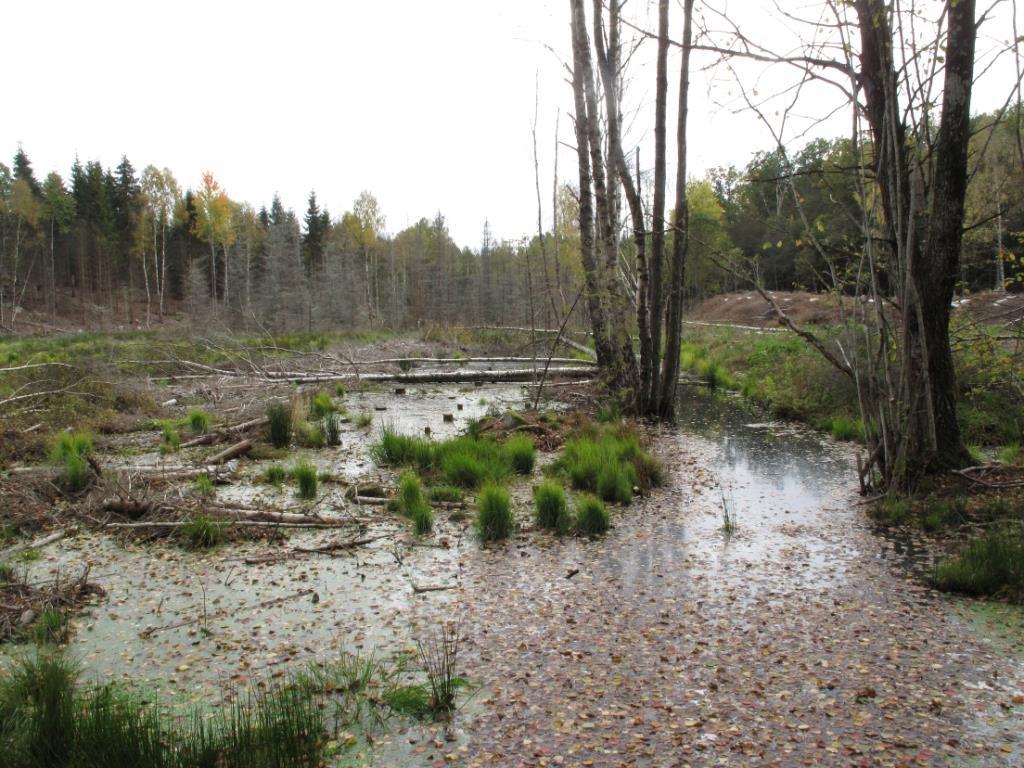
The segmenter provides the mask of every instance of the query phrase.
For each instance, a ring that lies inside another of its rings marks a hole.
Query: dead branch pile
[[[29,583],[25,576],[12,573],[0,573],[0,643],[29,631],[34,622],[47,610],[56,610],[62,615],[68,611],[76,608],[95,596],[106,594],[101,587],[89,581],[89,570],[88,565],[77,578],[65,579],[59,574],[52,580],[36,583]]]

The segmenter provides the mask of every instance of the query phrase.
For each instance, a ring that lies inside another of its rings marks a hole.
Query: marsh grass
[[[324,433],[319,425],[313,424],[303,420],[295,422],[294,429],[295,440],[302,447],[313,449],[318,449],[322,448],[328,443]]]
[[[290,445],[292,436],[292,410],[289,405],[282,403],[273,403],[267,407],[267,440],[276,448],[286,448]]]
[[[209,431],[211,424],[211,417],[207,412],[201,409],[193,409],[186,415],[187,423],[191,431],[195,433],[204,434]]]
[[[341,419],[338,414],[331,413],[322,419],[320,427],[320,430],[324,437],[327,446],[336,447],[341,445]]]
[[[309,410],[309,418],[316,420],[320,420],[335,412],[337,409],[329,393],[325,391],[321,391],[314,394],[310,401]]]
[[[181,439],[180,433],[176,427],[172,422],[165,421],[160,423],[161,431],[161,442],[159,450],[162,455],[174,453],[180,450]]]
[[[420,473],[433,479],[441,479],[445,484],[474,490],[487,482],[496,483],[503,481],[513,470],[512,460],[505,448],[491,439],[462,436],[441,442],[435,442],[399,433],[390,425],[381,428],[380,440],[371,447],[371,455],[379,465],[416,468]],[[524,454],[524,445],[518,449]],[[524,456],[520,455],[520,461],[525,462]]]
[[[371,426],[373,422],[373,416],[370,414],[365,412],[354,415],[353,422],[356,427],[362,429]]]
[[[202,473],[197,476],[193,482],[192,487],[192,491],[197,495],[204,498],[213,498],[216,494],[216,486],[206,473]]]
[[[487,484],[481,490],[477,500],[476,531],[482,541],[496,541],[508,538],[514,529],[514,520],[511,507],[511,499],[507,490],[500,486],[493,484]]]
[[[464,492],[461,488],[451,485],[442,484],[429,487],[426,491],[426,495],[430,502],[438,502],[457,503],[462,501],[464,496]]]
[[[635,434],[624,428],[599,428],[595,427],[568,441],[561,455],[553,466],[553,471],[565,477],[574,489],[599,495],[605,501],[627,504],[632,501],[635,486],[645,490],[664,483],[664,469],[656,459],[641,448]]]
[[[503,450],[509,461],[514,472],[521,475],[528,475],[532,472],[536,458],[536,449],[533,439],[524,435],[517,435],[510,438],[504,443]]]
[[[219,545],[225,540],[227,527],[225,522],[213,519],[203,513],[192,515],[178,530],[178,536],[189,549],[208,549]]]
[[[50,450],[50,458],[52,463],[60,468],[60,482],[65,491],[72,493],[78,493],[85,489],[90,483],[90,468],[88,460],[93,450],[92,438],[87,434],[79,432],[73,433],[62,432],[57,436]]]
[[[611,524],[609,513],[600,499],[590,495],[584,495],[578,500],[576,508],[576,531],[582,535],[591,536],[601,535],[609,530]]]
[[[569,512],[565,494],[560,484],[548,479],[533,489],[536,522],[539,527],[564,535],[571,529],[573,521]]]
[[[291,475],[297,483],[297,495],[302,499],[311,500],[316,498],[318,489],[318,476],[315,467],[306,461],[300,461],[293,466],[291,471]]]
[[[829,427],[829,431],[835,440],[847,442],[861,440],[863,437],[863,425],[859,420],[853,419],[843,416],[836,416],[831,419]]]
[[[1024,596],[1024,535],[1020,526],[1011,524],[991,531],[970,543],[962,553],[942,561],[935,568],[932,579],[934,585],[943,590],[959,592],[976,596],[1007,596],[1019,599]]]
[[[233,702],[192,710],[179,717],[128,686],[79,687],[79,670],[59,654],[42,653],[20,661],[0,679],[0,750],[5,768],[190,768],[201,766],[224,768],[313,768],[321,764],[327,733],[323,696],[290,682],[269,684],[264,692],[241,695]]]
[[[262,478],[263,482],[276,487],[280,490],[287,478],[287,473],[284,467],[277,464],[266,467],[263,473]]]

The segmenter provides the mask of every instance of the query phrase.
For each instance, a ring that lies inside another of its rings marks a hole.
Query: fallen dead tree
[[[262,417],[212,431],[182,443],[180,448],[185,448],[222,442],[232,438],[243,432],[265,426],[268,422],[266,417]]]
[[[414,371],[391,373],[368,373],[360,375],[349,373],[315,373],[271,379],[296,384],[310,384],[341,381],[422,383],[523,382],[534,381],[540,374],[540,368],[517,368],[501,370]],[[594,367],[588,364],[550,368],[548,378],[575,379],[591,378],[594,374]]]

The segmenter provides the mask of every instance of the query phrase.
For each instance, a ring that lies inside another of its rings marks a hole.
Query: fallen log
[[[414,583],[412,585],[413,593],[418,594],[432,592],[449,590],[458,588],[458,584],[440,585],[425,585],[421,586]]]
[[[62,539],[67,535],[67,531],[63,530],[51,534],[41,539],[13,546],[3,552],[3,558],[22,551],[29,550],[39,549]]]
[[[253,443],[246,439],[231,446],[216,454],[208,459],[209,464],[216,465],[222,464],[229,460],[245,454],[251,451],[253,447]]]
[[[350,525],[349,521],[330,521],[297,523],[247,520],[224,520],[225,525],[243,527],[272,527],[298,529],[324,529],[344,527]],[[107,523],[102,527],[116,529],[170,529],[182,527],[189,524],[188,521],[143,521],[145,522],[121,523]]]
[[[266,425],[268,420],[265,416],[260,418],[255,419],[213,431],[192,439],[181,444],[181,448],[186,448],[201,445],[212,444],[226,439],[241,432]]]
[[[353,361],[352,366],[365,366],[395,364],[428,364],[451,365],[498,363],[520,363],[529,364],[535,362],[533,357],[510,357],[501,356],[497,357],[470,357],[456,358],[422,357],[391,358],[363,361]],[[594,363],[573,358],[558,357],[550,359],[552,363],[574,365],[596,365]]]

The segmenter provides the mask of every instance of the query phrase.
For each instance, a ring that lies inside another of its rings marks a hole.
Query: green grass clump
[[[874,518],[883,524],[892,525],[901,525],[907,523],[910,518],[912,509],[910,504],[906,499],[899,497],[887,497],[875,506],[872,511]]]
[[[590,536],[603,534],[609,529],[611,524],[609,514],[603,503],[598,499],[589,495],[585,495],[577,502],[576,515],[576,522],[577,530],[580,534]]]
[[[274,464],[266,468],[262,476],[263,482],[279,488],[284,484],[287,474],[284,467],[278,464]]]
[[[189,518],[179,529],[179,535],[188,547],[192,549],[206,549],[214,547],[224,542],[226,531],[226,524],[222,521],[215,520],[204,514],[196,514]]]
[[[623,463],[610,463],[604,465],[598,472],[596,487],[597,495],[605,501],[623,504],[628,504],[632,502],[634,485],[637,481],[636,473],[631,464]]]
[[[425,470],[432,465],[434,458],[434,446],[429,441],[397,432],[393,427],[385,425],[380,430],[380,441],[372,446],[370,450],[372,458],[380,465],[393,466],[415,466]]]
[[[926,531],[934,532],[955,525],[959,525],[965,522],[967,518],[967,504],[963,498],[958,497],[953,499],[935,499],[929,500],[922,511],[921,524]]]
[[[304,461],[300,461],[292,468],[291,473],[297,484],[297,494],[300,498],[310,500],[316,498],[318,489],[318,478],[316,470],[309,462]]]
[[[570,516],[564,491],[561,486],[556,482],[548,480],[535,487],[533,493],[536,521],[539,527],[563,534],[567,533],[573,524]]]
[[[854,441],[860,439],[863,434],[863,425],[857,420],[842,416],[836,416],[831,419],[830,426],[830,431],[833,438],[839,441]]]
[[[285,448],[290,445],[292,434],[292,410],[287,404],[279,403],[272,403],[267,410],[268,425],[267,430],[267,440],[276,448]]]
[[[57,437],[51,448],[50,455],[51,462],[61,468],[61,484],[66,491],[73,493],[81,492],[89,485],[90,479],[89,475],[90,469],[88,460],[93,448],[91,437],[84,433],[72,433],[62,432]]]
[[[311,768],[323,764],[327,727],[322,696],[291,683],[214,707],[212,711],[195,709],[180,716],[150,702],[149,698],[125,686],[79,687],[79,670],[58,653],[43,653],[18,662],[0,678],[0,747],[4,768],[192,768],[196,766],[217,766],[221,768]]]
[[[341,445],[341,418],[336,414],[329,414],[321,422],[320,429],[327,446],[336,447]]]
[[[418,535],[427,535],[433,530],[434,518],[432,508],[425,503],[415,509],[411,516],[415,533]]]
[[[37,645],[58,645],[66,642],[69,636],[69,629],[66,615],[59,609],[51,607],[43,610],[38,617],[28,628],[24,635]]]
[[[192,432],[197,433],[204,434],[208,432],[211,425],[211,418],[209,414],[203,410],[199,409],[193,409],[187,415],[187,423]]]
[[[372,424],[373,420],[372,414],[366,412],[357,414],[353,418],[353,422],[358,429],[367,428]]]
[[[335,395],[340,398],[343,398],[346,394],[346,390],[344,386],[345,385],[338,383],[335,388]]]
[[[1024,458],[1024,452],[1021,445],[1016,443],[1004,447],[999,451],[998,458],[1001,463],[1008,465],[1015,465],[1021,463]]]
[[[212,498],[216,493],[216,488],[213,482],[205,472],[196,477],[192,485],[193,492],[198,495],[205,498]]]
[[[180,450],[181,439],[180,434],[173,424],[165,422],[161,425],[162,435],[162,439],[160,447],[160,453],[165,455],[176,452]]]
[[[413,471],[404,471],[400,477],[397,501],[399,510],[404,516],[411,517],[419,507],[426,505],[419,477]]]
[[[384,696],[384,702],[393,710],[403,715],[416,719],[425,719],[432,714],[430,692],[424,684],[411,684],[413,685],[398,686],[386,692]]]
[[[599,429],[590,434],[577,437],[567,442],[562,454],[554,465],[554,470],[565,476],[576,490],[597,494],[606,501],[628,504],[632,499],[635,486],[645,490],[664,483],[664,470],[660,463],[640,447],[639,442],[635,435],[623,430]]]
[[[464,493],[462,489],[458,487],[450,485],[434,485],[426,490],[427,498],[432,502],[443,502],[456,503],[462,501]]]
[[[521,475],[529,475],[533,469],[536,457],[536,449],[533,441],[529,436],[520,435],[509,438],[505,443],[503,447],[504,452],[514,472]]]
[[[477,502],[476,530],[482,541],[494,541],[506,539],[511,535],[514,527],[514,520],[511,508],[511,500],[507,490],[500,486],[493,484],[487,484],[481,489]]]
[[[309,408],[309,417],[313,419],[323,419],[330,414],[334,413],[336,409],[329,393],[323,391],[315,393],[311,400]]]
[[[300,421],[295,424],[294,430],[296,441],[300,446],[313,449],[318,449],[322,448],[326,445],[327,441],[324,433],[318,425],[311,424],[305,421]]]
[[[933,576],[933,583],[940,589],[978,596],[1011,596],[1017,598],[1024,594],[1024,536],[1019,527],[994,530],[970,543],[965,551],[958,556],[942,561],[936,566]]]

